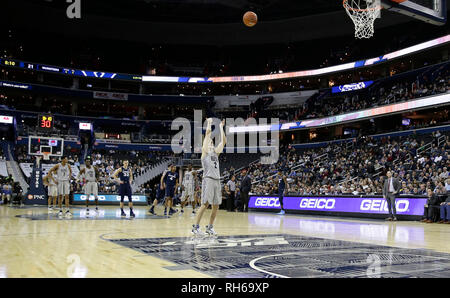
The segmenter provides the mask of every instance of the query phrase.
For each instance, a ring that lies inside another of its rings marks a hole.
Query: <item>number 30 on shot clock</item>
[[[54,117],[51,115],[40,115],[39,118],[39,123],[38,123],[39,128],[44,129],[52,129],[53,127]]]

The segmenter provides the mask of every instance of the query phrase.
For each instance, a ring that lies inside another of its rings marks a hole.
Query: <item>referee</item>
[[[234,207],[235,193],[236,189],[235,176],[233,175],[229,181],[227,183],[228,189],[229,191],[227,199],[227,211],[229,212],[233,211]]]

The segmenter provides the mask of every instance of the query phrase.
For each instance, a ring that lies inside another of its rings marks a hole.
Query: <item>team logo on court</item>
[[[215,240],[216,239],[192,239],[187,241],[183,241],[185,245],[193,245],[197,248],[228,248],[241,246],[242,247],[256,246],[275,245],[286,245],[290,243],[283,238],[285,237],[255,237],[253,238],[231,239],[224,238]],[[164,246],[179,245],[183,243],[183,242],[167,242],[162,244]]]

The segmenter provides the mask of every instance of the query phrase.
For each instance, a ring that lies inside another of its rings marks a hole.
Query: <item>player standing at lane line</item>
[[[126,214],[123,209],[124,205],[124,197],[126,196],[128,197],[130,212],[130,217],[134,218],[135,216],[133,211],[132,194],[131,185],[133,181],[133,176],[131,168],[130,169],[128,160],[123,160],[123,166],[116,170],[112,178],[116,180],[119,179],[119,194],[121,198],[120,206],[121,212],[121,216],[125,218]]]
[[[167,172],[170,171],[171,165],[169,165],[168,168],[163,173],[161,177],[160,182],[156,191],[156,198],[155,198],[151,207],[149,211],[150,214],[156,215],[155,210],[154,210],[158,203],[159,202],[163,204],[165,203],[164,197],[164,193],[163,180]]]
[[[48,212],[51,213],[53,212],[53,205],[56,209],[57,203],[58,193],[57,182],[53,175],[49,172],[44,178],[43,176],[43,182],[48,188]]]
[[[91,164],[91,159],[87,158],[85,161],[85,168],[81,169],[78,175],[77,179],[78,181],[83,174],[85,181],[84,188],[84,192],[86,196],[86,209],[87,215],[89,212],[89,199],[92,194],[95,199],[96,208],[95,209],[98,213],[98,182],[99,172],[97,168]]]
[[[199,224],[204,213],[210,203],[212,206],[212,210],[209,223],[206,227],[206,234],[210,236],[218,236],[214,230],[213,225],[216,217],[217,211],[222,201],[220,178],[219,156],[223,151],[226,141],[224,130],[225,119],[220,124],[220,128],[221,140],[219,145],[215,148],[211,136],[211,132],[212,118],[207,118],[207,127],[204,141],[203,143],[201,160],[203,169],[202,192],[202,199],[201,201],[202,205],[198,213],[195,224],[193,224],[192,231],[193,235],[200,235],[201,233]]]
[[[196,210],[200,205],[201,207],[201,202],[200,193],[201,189],[200,188],[200,184],[199,175],[197,171],[194,171],[194,193],[193,210],[192,215],[194,215],[196,214]]]
[[[72,214],[70,213],[69,206],[70,183],[70,179],[72,176],[72,171],[71,167],[68,163],[68,157],[63,157],[60,163],[56,165],[49,171],[48,175],[53,175],[53,173],[56,173],[57,186],[58,190],[59,201],[58,202],[60,210],[58,214],[59,218],[63,216],[62,201],[64,196],[65,201],[66,211],[65,216],[69,218]]]
[[[165,216],[169,215],[170,216],[177,211],[172,208],[173,204],[173,200],[175,193],[175,191],[178,186],[179,182],[178,178],[178,174],[176,171],[176,166],[172,165],[170,171],[166,172],[164,176],[162,178],[163,186],[165,190],[165,210],[164,214]]]
[[[188,204],[191,201],[194,209],[194,176],[192,168],[192,165],[188,165],[188,169],[186,171],[184,175],[183,184],[183,189],[184,189],[182,197],[181,208],[181,213],[184,213],[184,206]]]

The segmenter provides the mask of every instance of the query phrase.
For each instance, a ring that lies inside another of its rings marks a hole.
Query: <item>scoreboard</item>
[[[53,129],[54,123],[54,119],[53,115],[41,114],[38,118],[38,128],[43,131],[50,131]]]

